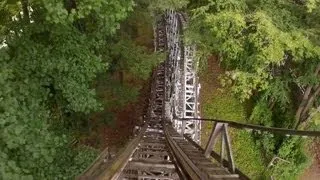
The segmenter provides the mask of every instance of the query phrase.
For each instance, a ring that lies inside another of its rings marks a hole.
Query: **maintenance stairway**
[[[201,122],[193,120],[182,121],[178,118],[198,118],[198,98],[199,86],[197,83],[195,64],[192,58],[194,51],[194,47],[190,46],[184,46],[181,37],[182,33],[186,26],[187,21],[185,15],[177,12],[169,11],[164,15],[158,17],[155,27],[155,51],[168,53],[167,60],[159,65],[153,72],[151,90],[151,95],[148,110],[144,120],[145,122],[143,126],[139,128],[139,131],[126,147],[110,162],[106,160],[107,152],[104,151],[97,160],[77,179],[106,179],[135,180],[158,180],[197,179],[201,180],[212,179],[249,179],[234,167],[229,137],[227,133],[227,125],[222,123],[216,123],[212,131],[210,139],[205,150],[199,146],[200,138]],[[222,138],[221,151],[221,156],[214,153],[213,148],[217,138],[220,133]],[[226,155],[228,160],[223,157]]]

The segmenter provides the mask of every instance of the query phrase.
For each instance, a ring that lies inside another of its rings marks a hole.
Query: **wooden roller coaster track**
[[[220,120],[204,119],[199,118],[196,112],[192,114],[192,118],[188,117],[173,117],[173,120],[169,118],[165,103],[169,101],[167,96],[172,96],[168,89],[167,82],[175,84],[166,78],[169,71],[176,71],[167,65],[173,66],[167,60],[159,65],[154,71],[152,76],[153,80],[151,88],[151,95],[147,114],[144,120],[144,125],[124,149],[120,151],[116,158],[111,161],[107,160],[108,154],[106,149],[96,160],[78,179],[99,179],[144,180],[166,180],[189,179],[201,180],[212,179],[250,179],[237,168],[236,168],[233,160],[232,149],[228,132],[228,127],[240,128],[258,130],[289,135],[319,136],[320,132],[311,132],[290,130],[286,130],[278,128],[268,128],[260,126],[244,124]],[[166,25],[168,16],[164,15],[157,20],[155,27],[155,50],[162,52],[168,51],[168,29]],[[211,121],[215,122],[208,142],[204,150],[199,144],[199,129],[191,131],[190,127],[197,126],[198,128],[201,126],[195,122],[200,120]],[[197,109],[197,102],[191,95],[187,106],[191,107],[187,112]],[[183,15],[171,11],[170,18],[175,17],[180,23],[187,20]],[[221,137],[221,144],[220,155],[212,150],[217,141],[217,137]],[[186,121],[191,121],[189,130],[196,134],[185,133]],[[192,92],[197,92],[197,90],[193,91],[194,87],[190,86],[185,91]],[[172,55],[183,62],[183,57],[177,55]],[[172,116],[177,116],[174,112]],[[180,126],[180,130],[176,128]],[[179,121],[183,123],[176,123]]]

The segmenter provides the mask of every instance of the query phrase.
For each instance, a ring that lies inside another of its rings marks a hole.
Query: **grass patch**
[[[208,63],[208,67],[205,71],[200,73],[200,82],[202,87],[200,92],[201,100],[201,113],[202,117],[209,118],[234,121],[239,122],[246,122],[247,110],[247,105],[238,101],[236,97],[234,97],[228,89],[221,87],[218,78],[223,72],[219,67],[217,61],[213,58],[211,58]],[[232,149],[237,169],[238,168],[251,178],[254,179],[261,179],[261,176],[264,172],[265,167],[263,161],[259,148],[255,143],[253,138],[249,132],[242,130],[237,130],[230,128],[229,129],[232,145]],[[212,130],[213,123],[209,122],[203,122],[202,124],[201,143],[203,148],[206,144]],[[220,145],[219,140],[216,145]],[[219,152],[218,148],[216,151]]]
[[[230,134],[232,138],[232,143],[233,153],[236,165],[237,169],[238,168],[249,177],[253,179],[263,179],[263,175],[265,170],[265,166],[263,162],[263,158],[260,152],[259,148],[255,143],[250,133],[244,130],[237,130],[231,129]]]
[[[236,167],[242,171],[248,176],[253,179],[261,179],[265,168],[261,154],[259,148],[255,143],[250,133],[244,130],[237,130],[229,127],[230,131],[229,131],[232,143],[232,148],[236,165]],[[203,116],[205,117],[217,119],[234,121],[241,122],[245,122],[246,116],[246,112],[245,105],[241,103],[234,97],[228,92],[224,90],[219,89],[213,92],[212,91],[212,95],[203,105]],[[202,132],[202,145],[205,146],[208,139],[212,130],[213,123],[209,122],[204,122]],[[214,150],[219,153],[219,148]],[[220,140],[217,143],[218,147],[220,144]]]
[[[206,118],[207,117],[211,117],[209,118],[228,120],[232,121],[245,122],[245,113],[246,113],[244,105],[241,103],[234,97],[224,89],[219,88],[212,92],[212,94],[208,101],[204,103],[203,108],[203,112]]]

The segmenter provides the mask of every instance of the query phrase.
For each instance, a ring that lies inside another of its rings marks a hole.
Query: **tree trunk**
[[[302,113],[301,114],[301,118],[299,119],[305,119],[307,112],[309,111],[313,104],[316,98],[320,92],[320,85],[318,85],[315,91],[309,99],[306,106],[305,107]]]
[[[294,127],[297,127],[300,121],[301,114],[308,101],[308,98],[311,92],[312,88],[311,84],[310,86],[308,86],[305,92],[302,100],[296,112],[295,118],[295,122]]]
[[[304,94],[303,98],[296,112],[295,118],[295,122],[294,127],[297,128],[301,120],[302,114],[302,112],[304,112],[308,110],[307,108],[306,108],[309,103],[311,103],[312,105],[312,103],[314,100],[311,102],[310,101],[309,94],[310,96],[311,91],[313,86],[309,85],[306,90]],[[320,70],[320,62],[317,66],[316,71],[315,69],[314,75],[317,76]]]
[[[29,12],[28,8],[29,4],[28,0],[21,0],[23,15],[23,19],[25,22],[25,23],[29,24],[30,22]]]
[[[69,13],[70,13],[72,9],[76,9],[77,7],[76,1],[74,0],[65,0],[64,3],[65,7],[68,12]]]
[[[275,98],[270,98],[269,103],[268,101],[268,106],[271,111],[274,107],[276,103],[277,102],[273,99]]]

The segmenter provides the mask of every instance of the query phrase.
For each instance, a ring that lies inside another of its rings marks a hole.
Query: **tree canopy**
[[[134,0],[1,0],[0,8],[0,179],[71,179],[88,166],[97,154],[97,150],[91,147],[73,144],[75,124],[96,112],[102,111],[111,116],[113,108],[120,108],[137,98],[140,84],[131,82],[147,81],[154,67],[166,58],[164,54],[153,53],[152,28],[154,15],[169,9],[183,9],[191,14],[188,31],[183,33],[187,43],[194,43],[197,47],[199,61],[203,62],[211,55],[217,55],[222,67],[227,71],[221,78],[221,84],[229,88],[238,101],[252,103],[247,122],[261,125],[290,128],[309,128],[303,123],[312,121],[315,129],[319,127],[320,61],[320,32],[319,28],[320,10],[320,0],[199,0],[195,1],[179,0],[158,0],[152,1]],[[301,150],[305,142],[302,138],[291,138],[261,134],[252,132],[250,143],[259,146],[267,160],[274,156],[289,160],[293,165],[277,165],[266,172],[284,179],[295,177],[307,162],[307,157]]]
[[[311,98],[312,94],[318,96],[317,86],[319,83],[319,47],[318,34],[319,34],[317,22],[319,10],[316,1],[310,1],[301,4],[299,1],[266,1],[244,0],[240,1],[224,0],[218,0],[216,1],[211,1],[206,5],[193,10],[193,25],[188,37],[196,43],[204,56],[214,52],[219,55],[220,60],[228,71],[223,79],[224,85],[232,85],[232,91],[243,101],[258,95],[260,100],[269,104],[269,107],[277,106],[284,109],[295,100],[290,97],[294,94],[300,94],[307,95],[306,100],[311,104],[302,110],[305,114],[314,102]],[[294,122],[292,122],[292,126],[295,126],[305,119],[305,115],[300,113]]]
[[[191,4],[195,8],[190,10],[192,15],[189,31],[185,37],[188,42],[197,44],[198,55],[200,62],[213,54],[218,56],[221,66],[227,71],[221,78],[222,85],[230,88],[232,92],[239,101],[251,103],[253,107],[247,121],[251,123],[269,126],[287,128],[307,128],[303,123],[315,117],[319,112],[314,111],[319,105],[320,82],[319,73],[320,68],[319,13],[319,1],[315,0],[304,1],[294,0],[209,0]],[[296,177],[306,164],[307,159],[302,150],[304,142],[298,138],[290,138],[275,136],[269,136],[253,133],[253,136],[260,145],[265,157],[279,156],[290,161],[296,165],[282,165],[272,168],[271,173],[274,177],[286,179]]]
[[[110,1],[98,0],[69,0],[65,1],[39,0],[6,0],[0,2],[0,87],[0,179],[51,179],[55,177],[59,179],[69,179],[80,173],[96,155],[96,151],[86,147],[73,148],[70,143],[72,138],[67,126],[59,126],[59,122],[67,121],[73,114],[86,114],[103,109],[102,103],[98,101],[94,87],[97,75],[112,71],[111,67],[116,66],[116,71],[125,70],[143,79],[147,79],[151,70],[160,60],[160,56],[151,54],[147,49],[135,44],[131,39],[123,40],[119,34],[121,23],[133,12],[134,4],[133,0],[114,0]]]

